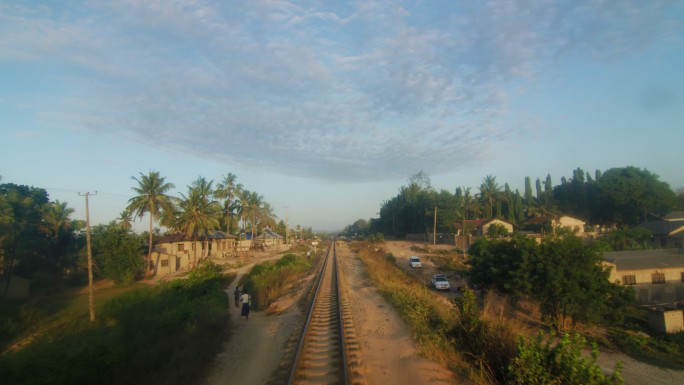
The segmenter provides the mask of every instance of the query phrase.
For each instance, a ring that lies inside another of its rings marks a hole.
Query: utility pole
[[[286,211],[286,223],[285,240],[285,244],[288,245],[288,235],[289,231],[288,224],[288,210],[289,206],[284,206]]]
[[[434,210],[434,214],[433,233],[433,245],[436,245],[436,233],[437,215],[437,206],[435,206]]]
[[[87,192],[83,194],[79,193],[79,196],[85,196],[86,222],[86,230],[87,252],[88,263],[89,297],[89,301],[90,321],[94,322],[95,320],[94,301],[93,288],[92,259],[91,246],[90,225],[89,218],[89,197],[92,193]],[[96,192],[91,195],[96,195],[98,191],[94,191]]]

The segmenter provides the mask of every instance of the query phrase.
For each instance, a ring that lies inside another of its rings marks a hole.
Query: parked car
[[[438,274],[439,275],[434,275],[431,280],[432,286],[437,290],[450,290],[450,283],[446,277]]]
[[[411,256],[409,259],[409,266],[412,268],[421,268],[422,266],[422,264],[419,257],[417,256]]]

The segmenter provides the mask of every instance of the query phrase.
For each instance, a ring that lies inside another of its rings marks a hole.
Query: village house
[[[169,234],[160,238],[155,244],[152,259],[154,263],[154,267],[155,275],[163,275],[172,273],[187,268],[196,262],[195,259],[199,260],[205,257],[212,257],[223,258],[236,255],[237,245],[237,237],[233,235],[220,231],[211,231],[206,235],[199,235],[194,242],[191,236],[180,233]],[[208,247],[205,251],[205,240],[208,240]]]
[[[480,237],[488,235],[489,228],[493,225],[497,225],[502,227],[506,229],[507,233],[510,234],[514,231],[514,225],[499,219],[494,218],[492,219],[486,219],[468,220],[464,221],[466,231],[465,232],[466,235],[478,236]],[[458,233],[462,234],[464,233],[462,230],[463,222],[457,222],[455,226]]]
[[[621,251],[605,253],[603,257],[604,265],[611,268],[609,280],[627,286],[633,286],[640,304],[655,304],[679,302],[684,300],[684,249],[662,249],[656,250]]]
[[[559,216],[549,216],[529,217],[520,225],[524,228],[540,228],[545,225],[547,225],[553,229],[566,229],[579,236],[583,236],[585,233],[585,228],[586,222],[582,221],[582,220],[565,215]]]

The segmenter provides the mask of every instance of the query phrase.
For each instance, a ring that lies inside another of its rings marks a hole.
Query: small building
[[[276,246],[284,243],[282,236],[270,230],[271,229],[266,229],[261,234],[256,237],[254,243],[254,247],[263,248],[265,247]]]
[[[225,258],[236,255],[237,251],[237,237],[233,235],[220,231],[211,231],[204,235],[200,235],[193,241],[192,237],[182,233],[175,233],[166,235],[160,238],[156,243],[154,247],[153,257],[155,274],[169,274],[187,268],[201,259],[207,257]]]
[[[527,228],[538,232],[542,226],[546,225],[553,229],[559,229],[561,228],[566,229],[579,236],[583,236],[585,232],[585,228],[586,222],[576,218],[565,215],[559,216],[533,216],[528,218],[524,221],[522,223],[523,228]]]
[[[648,322],[650,327],[657,332],[670,334],[684,331],[684,317],[682,309],[653,308],[649,308],[648,311]]]
[[[461,234],[476,236],[487,236],[489,228],[493,225],[497,225],[502,227],[506,229],[507,233],[512,233],[514,229],[514,225],[499,219],[494,218],[492,219],[487,219],[467,220],[463,222],[457,222],[455,226],[458,232]],[[465,232],[462,231],[462,227],[465,222]]]
[[[644,250],[608,252],[603,255],[604,265],[611,268],[609,280],[627,286],[633,286],[640,304],[650,304],[671,303],[684,300],[684,251],[680,249],[662,249],[660,250]]]

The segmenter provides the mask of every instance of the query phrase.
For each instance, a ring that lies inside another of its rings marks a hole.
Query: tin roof
[[[616,271],[635,270],[648,270],[674,268],[684,268],[684,252],[680,249],[661,249],[659,250],[638,250],[628,251],[606,252],[603,257],[604,260],[613,264],[616,266]]]

